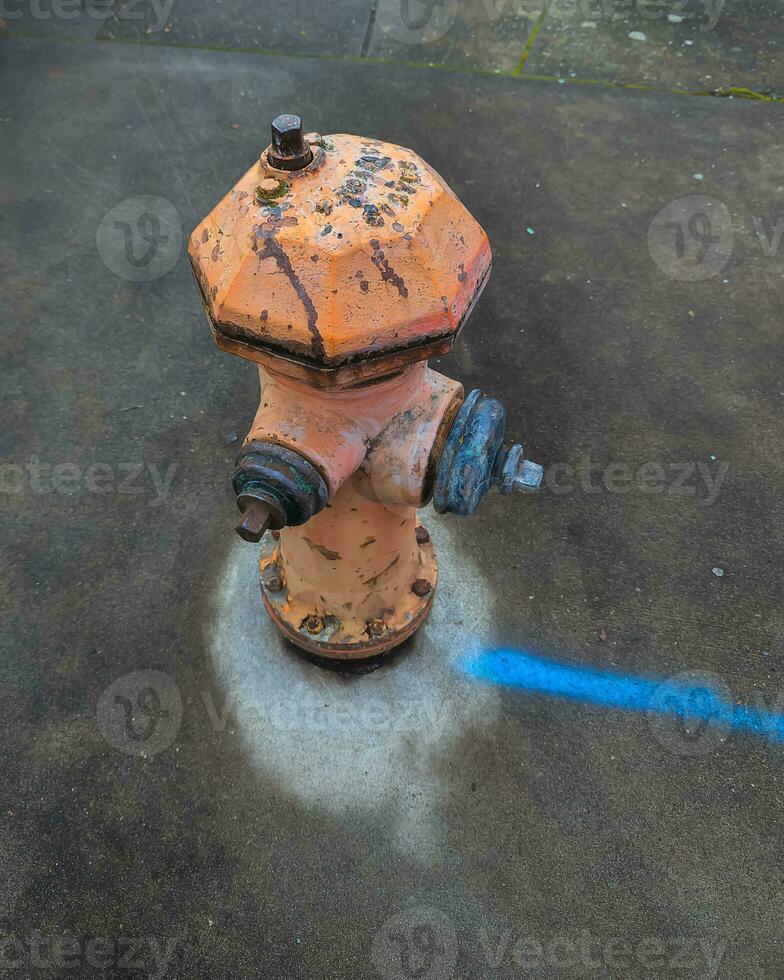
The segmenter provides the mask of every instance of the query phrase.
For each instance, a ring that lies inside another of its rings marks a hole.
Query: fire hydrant
[[[487,235],[438,174],[410,149],[358,136],[304,134],[299,116],[286,114],[273,120],[271,145],[191,235],[189,255],[218,348],[257,362],[262,387],[259,409],[239,454],[233,484],[242,518],[236,530],[245,540],[262,543],[260,561],[261,592],[267,611],[284,636],[317,659],[360,661],[382,655],[415,633],[429,614],[437,583],[437,561],[429,535],[415,513],[432,499],[438,513],[471,514],[492,484],[505,493],[538,488],[542,467],[523,458],[521,445],[504,446],[506,414],[502,404],[474,389],[466,398],[460,384],[428,368],[427,358],[450,350],[490,275],[491,254]]]

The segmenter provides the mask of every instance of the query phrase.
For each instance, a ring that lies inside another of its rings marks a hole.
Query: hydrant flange
[[[374,584],[368,583],[357,596],[356,611],[348,600],[342,604],[340,617],[331,611],[337,604],[326,595],[323,603],[311,597],[306,582],[302,582],[302,562],[297,560],[301,537],[287,542],[285,528],[277,536],[266,535],[262,541],[259,566],[262,597],[268,614],[283,635],[302,650],[322,660],[358,663],[383,655],[404,642],[421,626],[429,614],[437,586],[438,568],[433,545],[422,526],[412,520],[410,527],[406,526],[415,547],[403,558],[413,570],[404,578],[396,576],[403,583],[390,603],[371,616],[360,610]],[[332,594],[341,587],[340,559],[334,554],[325,557],[332,569],[330,587]],[[283,552],[288,548],[289,552],[286,566],[288,573],[282,588],[270,588],[270,580],[276,586],[281,583],[280,570],[284,561]],[[311,540],[305,550],[313,550]],[[394,583],[387,582],[387,588],[394,588]],[[323,515],[330,516],[328,509]]]

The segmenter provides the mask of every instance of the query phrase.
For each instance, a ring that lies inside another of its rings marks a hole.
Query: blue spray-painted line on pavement
[[[689,721],[699,721],[722,728],[743,731],[777,742],[784,742],[784,714],[732,703],[706,679],[688,680],[683,678],[647,677],[559,662],[521,651],[497,650],[483,653],[465,660],[461,666],[466,673],[482,681],[529,692],[623,710],[673,716]]]

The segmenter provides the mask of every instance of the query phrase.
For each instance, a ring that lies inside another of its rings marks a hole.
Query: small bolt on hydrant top
[[[270,165],[277,169],[291,171],[300,170],[308,166],[313,161],[313,153],[308,142],[304,137],[301,117],[291,114],[281,114],[272,121],[272,141],[269,151],[268,158]]]
[[[300,116],[284,113],[273,120],[271,144],[192,234],[188,252],[218,347],[258,363],[261,386],[260,406],[237,461],[233,481],[241,519],[236,531],[247,541],[262,541],[261,580],[264,604],[279,629],[297,645],[325,661],[366,660],[397,646],[426,620],[437,586],[437,563],[428,532],[416,519],[416,511],[432,498],[438,512],[472,514],[489,488],[534,490],[541,480],[541,467],[524,459],[521,445],[504,446],[506,414],[500,403],[476,390],[465,397],[461,385],[427,367],[428,357],[449,351],[489,277],[492,260],[487,236],[440,176],[412,150],[370,138],[304,133]]]

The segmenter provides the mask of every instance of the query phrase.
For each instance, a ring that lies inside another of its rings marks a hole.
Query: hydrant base
[[[422,579],[431,586],[425,595],[419,595],[412,589],[396,609],[386,611],[384,618],[370,623],[357,620],[341,621],[329,615],[328,611],[307,607],[287,592],[285,585],[276,591],[270,590],[265,583],[270,580],[264,571],[276,563],[277,543],[271,535],[266,535],[262,543],[260,559],[261,593],[268,614],[281,633],[291,642],[301,649],[318,657],[338,661],[366,660],[383,655],[412,636],[427,618],[431,608],[437,583],[437,562],[432,542],[428,540],[419,544]]]

